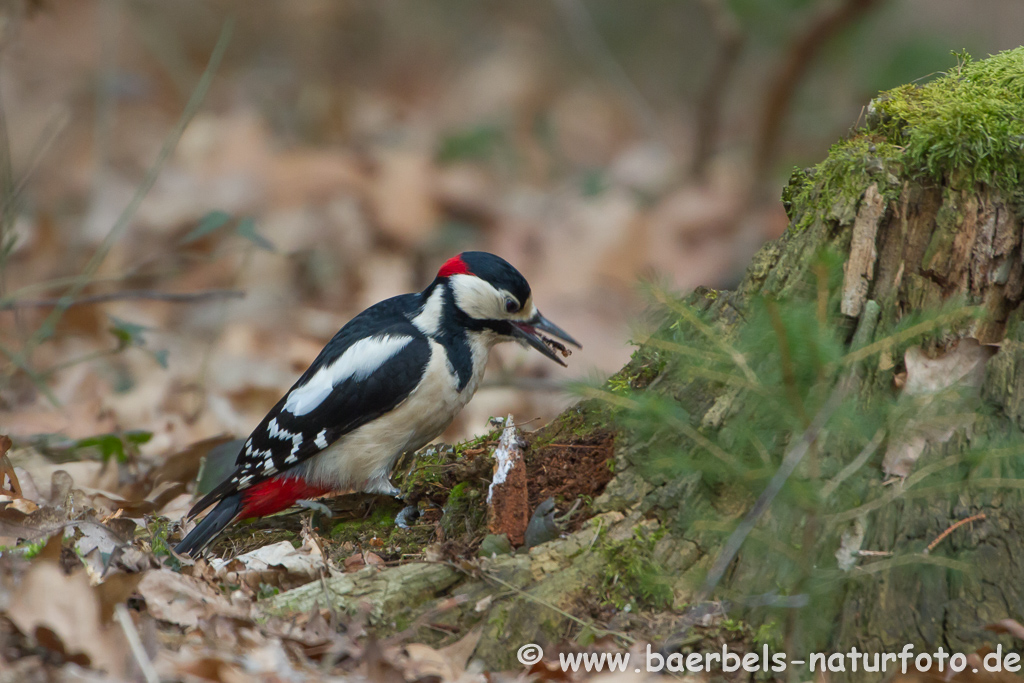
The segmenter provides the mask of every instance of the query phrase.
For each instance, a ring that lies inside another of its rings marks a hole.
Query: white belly
[[[474,372],[461,392],[457,390],[458,378],[448,365],[443,348],[436,342],[430,341],[431,353],[424,379],[414,391],[391,412],[362,426],[342,437],[306,463],[305,477],[312,483],[338,490],[363,490],[387,483],[389,474],[396,460],[405,452],[421,448],[441,434],[473,396],[481,380],[490,344],[472,343]]]

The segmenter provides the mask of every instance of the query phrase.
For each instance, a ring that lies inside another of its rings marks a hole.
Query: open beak
[[[512,327],[514,336],[528,344],[550,359],[555,361],[564,366],[566,365],[556,352],[556,349],[563,356],[568,356],[571,352],[562,344],[550,337],[554,337],[582,349],[579,343],[564,331],[537,312],[529,321],[512,321]]]

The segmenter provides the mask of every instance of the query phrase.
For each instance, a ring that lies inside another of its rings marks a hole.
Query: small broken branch
[[[0,494],[9,496],[13,498],[22,498],[22,492],[19,481],[17,477],[12,464],[7,456],[7,452],[13,445],[11,439],[5,435],[0,435]],[[6,488],[8,480],[10,483],[10,488]]]
[[[950,526],[932,541],[927,547],[924,552],[926,554],[930,553],[938,544],[958,528],[969,523],[986,519],[986,513],[979,513],[959,521]]]
[[[30,308],[40,308],[60,306],[66,309],[73,306],[94,304],[125,300],[155,300],[176,303],[189,303],[213,299],[236,298],[244,298],[245,291],[228,289],[213,289],[194,292],[166,292],[151,290],[128,290],[83,296],[75,299],[64,297],[3,302],[0,306],[0,310],[6,310]]]
[[[125,604],[121,603],[114,606],[114,616],[121,627],[140,671],[146,683],[160,683],[160,677],[146,651],[138,630]]]
[[[487,493],[488,527],[490,534],[506,534],[514,548],[523,545],[530,516],[527,494],[526,468],[522,450],[522,441],[511,414],[504,421],[504,429],[493,453],[495,463],[492,480]]]

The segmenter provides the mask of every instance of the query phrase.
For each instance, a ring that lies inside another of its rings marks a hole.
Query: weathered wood
[[[262,605],[270,613],[291,613],[308,611],[316,603],[325,606],[331,605],[340,610],[352,614],[362,611],[368,612],[372,623],[387,622],[400,608],[412,609],[435,597],[460,580],[460,573],[445,563],[420,563],[406,564],[380,570],[371,566],[356,572],[313,582],[265,600]]]
[[[872,183],[866,190],[852,229],[852,235],[849,256],[844,266],[844,279],[841,306],[841,312],[845,315],[853,317],[859,316],[867,299],[868,290],[874,276],[875,264],[877,258],[876,239],[880,223],[885,211],[885,199],[879,191],[877,184]]]

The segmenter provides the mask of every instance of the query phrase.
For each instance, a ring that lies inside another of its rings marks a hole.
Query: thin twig
[[[492,581],[518,594],[522,597],[537,604],[547,608],[583,627],[590,630],[599,635],[612,635],[629,644],[636,643],[635,639],[622,632],[606,629],[599,626],[594,622],[585,621],[547,601],[540,598],[492,574],[482,571],[481,575],[485,580]]]
[[[720,347],[733,361],[744,374],[748,381],[754,384],[759,384],[759,380],[747,363],[743,354],[726,342],[721,332],[715,330],[699,318],[699,316],[684,303],[675,299],[670,294],[663,290],[655,288],[651,291],[657,302],[668,307],[692,325],[710,341]]]
[[[154,184],[164,165],[177,145],[186,127],[198,111],[229,44],[235,21],[230,19],[224,24],[206,67],[181,116],[175,126],[165,140],[156,158],[139,185],[130,201],[64,297],[69,300],[74,300],[97,271],[111,249],[132,220],[142,202]],[[32,352],[41,342],[52,335],[58,321],[66,309],[65,305],[58,305],[28,340],[15,361],[17,365],[27,365]]]
[[[588,547],[588,552],[592,551],[593,548],[600,536],[602,530],[603,524],[604,519],[602,517],[599,521],[598,526],[593,539]]]
[[[788,450],[779,468],[751,509],[727,540],[707,575],[704,584],[690,603],[696,606],[703,604],[715,589],[747,537],[783,487],[790,476],[816,441],[822,429],[840,405],[853,386],[851,381],[843,381],[834,390],[823,406],[800,437]],[[685,632],[675,634],[674,638],[679,639]],[[683,615],[682,622],[687,623],[687,616]]]
[[[597,29],[589,12],[581,0],[554,0],[554,4],[569,32],[570,37],[578,50],[596,63],[625,95],[646,130],[648,137],[663,142],[665,138],[654,110],[615,57],[608,45]]]
[[[959,521],[950,526],[931,542],[926,548],[924,552],[926,554],[930,553],[938,544],[958,528],[972,522],[986,519],[986,513],[979,513]]]
[[[0,302],[0,310],[5,310],[59,306],[65,309],[75,306],[125,300],[155,300],[176,303],[189,303],[213,299],[232,298],[242,298],[246,295],[244,291],[231,289],[212,289],[193,292],[165,292],[153,290],[128,290],[83,296],[72,300],[66,297]]]
[[[148,655],[143,644],[139,633],[125,604],[121,603],[114,606],[114,616],[121,626],[133,655],[146,682],[147,683],[160,683],[160,677]]]
[[[975,567],[970,563],[939,556],[934,557],[915,553],[897,556],[864,565],[858,565],[854,570],[860,573],[873,574],[886,572],[898,567],[910,565],[930,565],[943,567],[966,573],[971,571]]]
[[[38,137],[29,156],[29,164],[11,188],[9,194],[4,199],[0,209],[5,224],[10,221],[17,206],[17,200],[41,164],[47,153],[62,132],[71,121],[71,116],[65,111],[59,111],[52,116]]]
[[[855,459],[836,475],[833,479],[826,483],[821,492],[821,499],[826,500],[839,486],[844,481],[851,476],[864,465],[871,456],[876,452],[884,437],[885,433],[885,429],[879,429],[868,443],[862,450]]]

